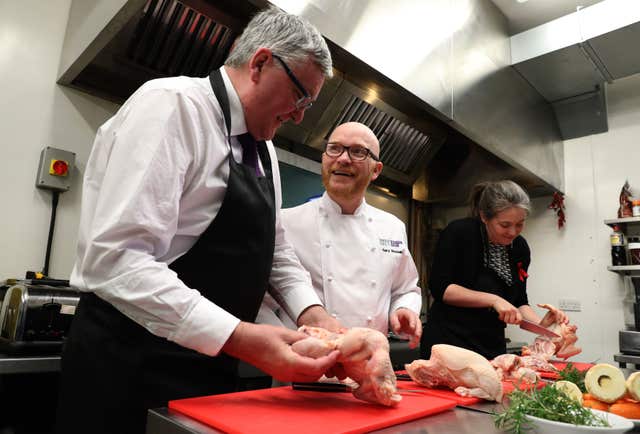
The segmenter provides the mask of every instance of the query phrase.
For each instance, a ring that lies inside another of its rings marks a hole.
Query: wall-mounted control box
[[[45,147],[41,152],[39,165],[37,175],[36,184],[36,188],[55,190],[63,192],[69,190],[71,185],[71,177],[75,161],[75,153],[51,147]]]

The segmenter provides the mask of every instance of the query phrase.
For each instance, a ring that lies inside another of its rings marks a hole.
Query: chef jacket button
[[[330,276],[326,279],[330,282],[334,281],[333,280],[333,277],[331,276]]]
[[[337,318],[337,314],[336,313],[332,313],[331,315],[333,318]]]
[[[370,323],[372,322],[372,317],[370,316],[367,317],[367,322]]]
[[[330,246],[330,243],[326,243],[325,246],[327,248],[331,247]]]
[[[372,218],[369,217],[368,220],[368,222],[372,222]]]
[[[370,246],[370,251],[373,252],[375,251],[375,247],[373,245],[371,248]]]
[[[371,286],[376,286],[376,281],[374,280],[371,281]]]

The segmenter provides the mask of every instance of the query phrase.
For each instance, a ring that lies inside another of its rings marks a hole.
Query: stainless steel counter
[[[435,434],[503,434],[503,432],[495,428],[491,415],[464,409],[456,408],[444,412],[372,432],[383,434],[418,434],[422,433]],[[148,414],[146,434],[219,434],[223,432],[211,428],[177,412],[165,408],[149,410]],[[473,407],[482,410],[493,411],[496,406],[495,403],[475,404]]]
[[[59,355],[41,356],[11,356],[0,353],[0,375],[7,374],[39,373],[50,372],[56,372],[60,371],[60,361],[61,357]]]
[[[372,432],[379,434],[504,434],[504,432],[495,428],[492,415],[456,407],[456,408],[437,414]],[[211,428],[177,412],[164,408],[149,410],[148,414],[146,434],[220,434],[222,431]],[[479,410],[494,411],[499,405],[492,403],[484,403],[471,406]],[[630,433],[640,433],[640,426],[636,425]]]

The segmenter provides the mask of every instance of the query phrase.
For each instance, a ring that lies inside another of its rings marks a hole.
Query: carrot
[[[640,419],[640,404],[636,403],[628,402],[624,402],[622,403],[615,403],[609,407],[609,412],[631,419]]]
[[[589,393],[583,393],[583,400],[596,400],[596,398],[592,395]]]
[[[634,403],[640,403],[640,401],[635,400],[630,396],[627,394],[624,395],[613,403],[614,404]],[[586,399],[588,398],[584,398],[584,394],[582,399]],[[592,398],[590,399],[594,399],[596,398]]]
[[[583,407],[586,407],[595,409],[599,410],[608,411],[609,409],[609,404],[598,400],[596,399],[584,399],[583,397]]]

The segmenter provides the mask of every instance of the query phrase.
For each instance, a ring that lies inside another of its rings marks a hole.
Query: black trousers
[[[145,432],[147,409],[167,406],[169,400],[231,392],[237,390],[237,360],[224,355],[210,357],[182,347],[152,334],[98,297],[91,293],[82,295],[75,315],[70,334],[63,349],[59,399],[57,417],[57,432],[61,434],[79,433],[140,434]]]

